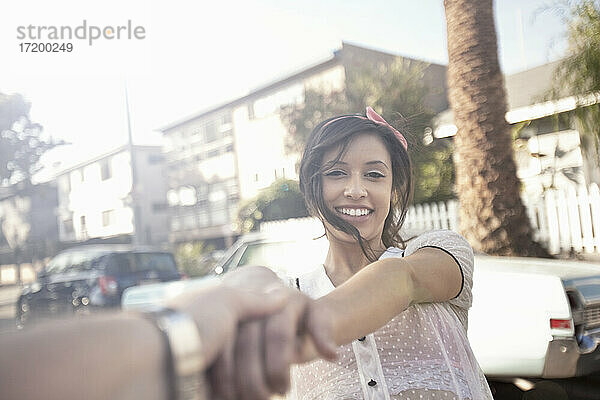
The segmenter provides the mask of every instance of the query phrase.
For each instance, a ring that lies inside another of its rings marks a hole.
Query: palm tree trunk
[[[492,0],[445,0],[449,62],[448,69],[449,98],[458,131],[455,138],[456,187],[460,203],[460,228],[462,233],[476,250],[495,255],[547,255],[546,251],[533,240],[531,227],[520,197],[520,182],[517,177],[510,131],[505,116],[507,109],[503,78],[499,66]]]

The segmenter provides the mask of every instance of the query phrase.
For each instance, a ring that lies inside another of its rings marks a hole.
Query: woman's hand
[[[271,393],[285,393],[289,386],[289,369],[292,363],[304,362],[319,357],[334,359],[336,355],[336,347],[331,334],[331,315],[325,307],[316,308],[316,302],[297,290],[285,287],[275,274],[261,267],[244,267],[225,279],[224,284],[235,289],[239,286],[256,290],[261,287],[266,288],[269,293],[277,292],[286,298],[286,305],[278,311],[259,320],[249,320],[240,324],[236,338],[223,351],[211,369],[210,374],[214,394],[224,399],[267,399]]]

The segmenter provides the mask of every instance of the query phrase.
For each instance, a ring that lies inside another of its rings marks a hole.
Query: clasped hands
[[[246,266],[226,275],[220,285],[210,288],[182,294],[171,301],[170,305],[188,313],[196,320],[203,342],[203,354],[212,390],[212,397],[225,400],[267,399],[274,393],[284,394],[288,389],[290,384],[290,365],[305,362],[315,358],[335,359],[337,346],[333,337],[332,315],[328,309],[295,289],[286,287],[272,271],[263,267]]]

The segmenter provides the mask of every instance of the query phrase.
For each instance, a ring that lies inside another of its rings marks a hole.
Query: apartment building
[[[174,242],[201,240],[213,242],[217,247],[228,247],[240,232],[234,221],[239,203],[252,197],[279,178],[298,179],[296,167],[300,155],[287,152],[285,148],[285,138],[288,132],[280,116],[281,106],[303,103],[306,88],[314,88],[325,92],[343,90],[348,71],[352,69],[375,67],[378,63],[391,61],[398,56],[345,43],[329,59],[259,88],[245,96],[200,112],[170,124],[161,129],[166,140],[165,151],[169,189],[170,239]],[[442,111],[448,107],[446,92],[445,65],[429,64],[424,78],[428,85],[435,89],[426,101],[435,111]]]
[[[151,244],[165,243],[168,239],[168,221],[166,197],[167,188],[164,173],[164,159],[161,146],[133,146],[132,150],[125,145],[57,173],[58,201],[57,215],[59,227],[59,237],[62,242],[84,241],[97,238],[110,238],[121,237],[125,240],[131,240],[135,229],[137,242]],[[135,183],[133,178],[131,156],[133,151],[135,162]]]
[[[549,188],[561,188],[586,186],[593,182],[600,183],[600,164],[595,146],[591,139],[592,135],[586,135],[586,127],[578,122],[575,113],[585,107],[596,106],[600,101],[600,94],[596,93],[585,95],[570,92],[569,88],[564,87],[558,98],[551,100],[543,100],[553,86],[556,68],[561,64],[559,60],[505,76],[504,79],[507,98],[507,107],[506,120],[518,134],[515,143],[515,159],[517,170],[517,176],[522,182],[522,197],[537,199]],[[435,138],[455,135],[457,131],[452,110],[448,109],[437,115],[434,134]],[[584,141],[586,136],[588,141],[587,146]]]
[[[232,112],[228,109],[223,109],[207,114],[169,130],[168,139],[164,148],[167,161],[167,172],[169,187],[167,198],[170,209],[170,223],[171,241],[178,242],[193,240],[222,239],[217,245],[224,246],[223,238],[232,236],[234,231],[230,225],[239,200],[239,186],[237,181],[236,158],[234,151],[235,141],[233,135]]]

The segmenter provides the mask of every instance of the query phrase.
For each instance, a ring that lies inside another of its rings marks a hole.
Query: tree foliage
[[[600,0],[559,0],[546,7],[543,11],[556,13],[567,27],[568,48],[566,57],[561,61],[556,70],[554,87],[546,94],[545,98],[559,98],[568,95],[586,95],[592,93],[600,94]],[[585,103],[575,110],[575,123],[582,136],[583,147],[595,148],[597,153],[600,136],[600,107],[598,103],[587,107]]]
[[[22,181],[30,182],[32,176],[38,169],[38,160],[44,152],[54,146],[53,142],[43,140],[40,136],[42,132],[42,126],[30,120],[29,113],[31,105],[19,94],[7,95],[0,92],[0,185],[5,185]]]
[[[254,198],[248,200],[241,204],[238,213],[238,222],[243,233],[258,230],[260,223],[265,222],[290,218],[296,218],[309,216],[297,181],[283,179],[279,179],[263,190]]]
[[[292,153],[301,154],[310,133],[321,121],[336,115],[349,113],[349,108],[343,91],[339,91],[327,92],[312,88],[308,88],[304,94],[304,102],[299,105],[287,105],[282,108],[281,117],[288,129],[288,134],[285,139],[286,150]]]
[[[568,55],[562,62],[558,71],[562,84],[566,83],[579,94],[595,91],[600,91],[600,0],[570,0],[563,3],[561,14],[568,27]]]
[[[366,106],[371,106],[390,123],[404,132],[410,132],[407,136],[415,181],[415,195],[414,199],[416,203],[446,200],[453,197],[454,173],[452,162],[452,144],[450,140],[435,141],[433,145],[425,146],[422,139],[424,130],[432,125],[433,111],[425,105],[424,100],[430,93],[430,89],[425,85],[424,74],[429,64],[400,58],[396,58],[393,62],[379,63],[360,68],[347,68],[344,91],[327,91],[311,88],[306,89],[303,103],[283,106],[281,116],[290,133],[287,138],[287,150],[297,153],[301,152],[310,133],[320,121],[336,115],[364,112]]]
[[[213,269],[216,264],[216,259],[210,256],[215,248],[202,242],[191,242],[178,245],[174,253],[178,268],[189,277],[200,277],[206,275]]]
[[[430,144],[426,146],[419,143],[419,146],[414,145],[409,150],[413,164],[414,182],[414,195],[413,202],[416,204],[443,201],[445,201],[456,197],[454,188],[455,178],[455,172],[453,164],[453,155],[454,147],[452,138],[444,138],[442,139],[437,139]]]

